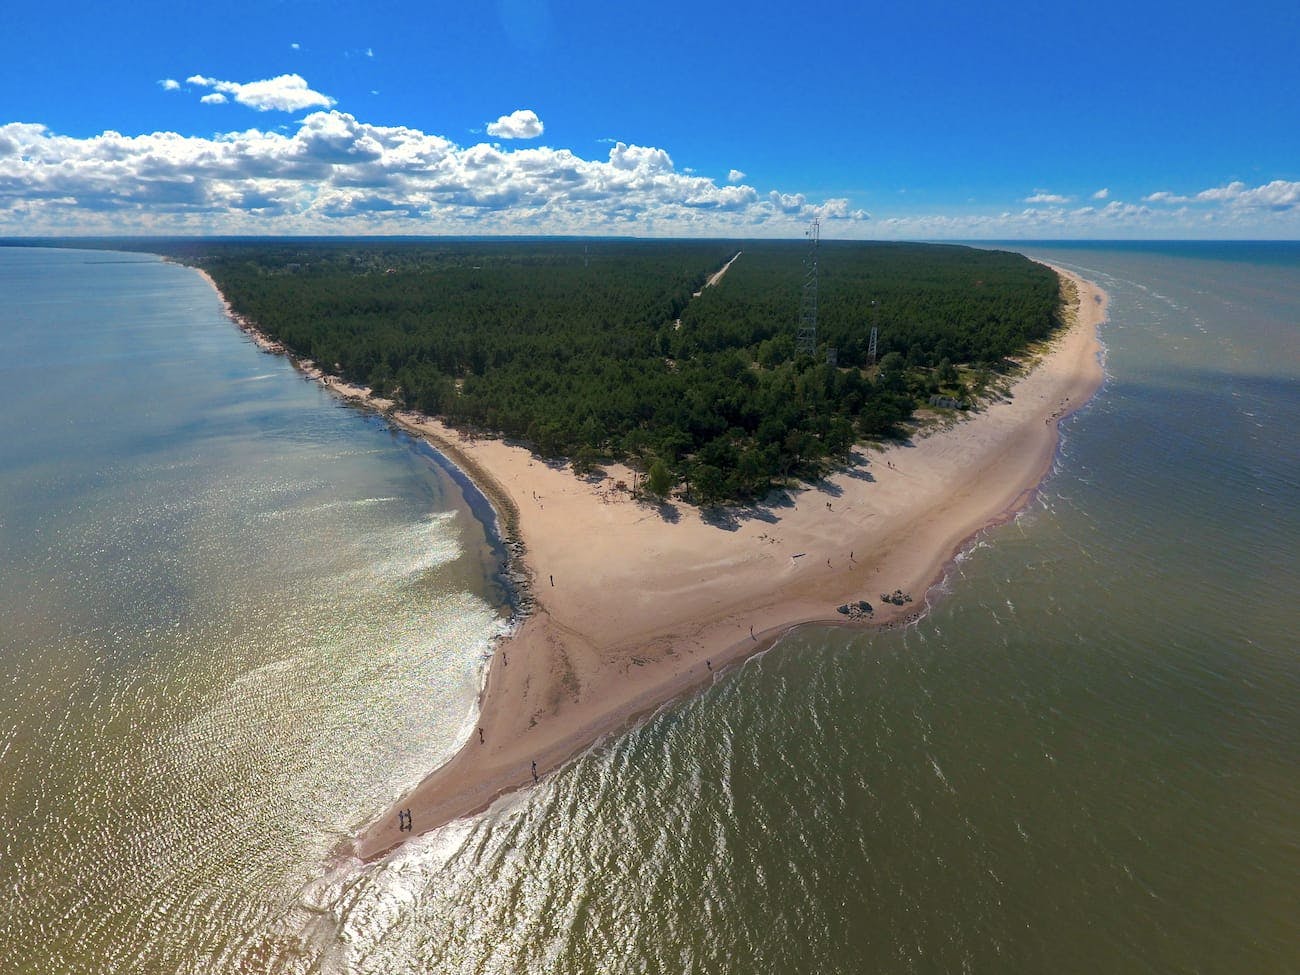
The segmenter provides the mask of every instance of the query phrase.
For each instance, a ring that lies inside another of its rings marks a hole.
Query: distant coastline
[[[373,861],[406,840],[487,808],[494,800],[533,781],[561,767],[603,737],[712,680],[729,666],[768,648],[795,627],[809,623],[886,627],[904,625],[922,613],[927,593],[974,537],[1021,511],[1051,468],[1059,440],[1057,422],[1084,405],[1102,383],[1098,327],[1105,318],[1106,294],[1091,283],[1056,267],[1074,310],[1006,400],[994,402],[967,420],[909,443],[859,455],[866,463],[790,493],[790,500],[707,519],[694,507],[638,503],[620,484],[632,484],[633,472],[618,465],[604,465],[605,478],[582,478],[537,460],[525,447],[493,439],[474,439],[321,372],[311,361],[294,359],[295,366],[346,399],[377,409],[398,427],[426,440],[468,476],[496,509],[523,620],[515,633],[498,644],[489,663],[480,701],[479,727],[455,756],[340,849],[342,855]],[[266,352],[288,353],[233,311],[209,274],[196,268],[217,292],[229,317]],[[869,603],[872,613],[852,621],[837,609]],[[398,831],[396,808],[412,810],[413,831]],[[896,590],[911,597],[897,606],[880,598]]]

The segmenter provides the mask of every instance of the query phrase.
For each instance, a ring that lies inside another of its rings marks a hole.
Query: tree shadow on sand
[[[797,509],[800,501],[820,505],[829,501],[817,499],[816,494],[832,499],[839,499],[845,495],[845,487],[830,478],[841,475],[873,484],[876,480],[870,469],[870,458],[865,450],[855,448],[844,462],[833,469],[830,474],[811,481],[775,488],[760,500],[747,505],[721,504],[699,509],[701,521],[708,526],[724,531],[735,532],[748,522],[757,521],[772,525],[778,524],[787,512]],[[682,515],[676,506],[666,501],[656,503],[648,500],[642,500],[643,506],[654,507],[666,523],[677,523]],[[914,441],[909,437],[891,442],[899,446],[915,447]]]
[[[849,460],[838,470],[853,479],[874,483],[875,479],[869,468],[869,459],[863,451],[855,449],[851,452]]]
[[[681,513],[678,506],[666,499],[661,499],[645,494],[638,494],[633,497],[633,501],[640,510],[656,514],[667,524],[677,524],[681,519]]]
[[[701,518],[704,523],[721,530],[735,532],[746,522],[759,521],[768,524],[778,524],[781,518],[780,509],[794,509],[797,504],[787,488],[781,488],[771,492],[760,502],[750,505],[718,505],[701,510]]]
[[[824,478],[810,483],[810,489],[819,493],[826,494],[834,498],[842,497],[844,493],[844,489],[840,486]]]
[[[743,522],[738,512],[745,510],[722,506],[701,509],[701,518],[704,523],[712,527],[731,532],[737,531]]]

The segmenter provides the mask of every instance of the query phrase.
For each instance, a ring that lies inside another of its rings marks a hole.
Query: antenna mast
[[[796,348],[796,354],[815,355],[817,340],[818,268],[820,219],[814,219],[806,235],[809,240],[809,250],[805,262],[805,275],[803,285]]]

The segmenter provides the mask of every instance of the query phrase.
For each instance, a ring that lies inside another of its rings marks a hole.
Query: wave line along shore
[[[519,600],[530,611],[512,635],[498,643],[487,665],[477,728],[454,756],[340,847],[339,854],[367,861],[380,858],[411,838],[475,813],[534,780],[559,768],[597,742],[769,646],[796,626],[811,623],[844,624],[836,606],[865,599],[875,611],[864,626],[894,626],[912,619],[955,555],[976,535],[1022,510],[1051,467],[1059,440],[1058,421],[1086,403],[1103,382],[1098,327],[1105,320],[1107,296],[1098,286],[1056,267],[1073,307],[1033,368],[1015,382],[1010,399],[988,404],[970,418],[916,440],[865,452],[867,463],[789,492],[790,503],[735,510],[732,520],[708,520],[693,506],[641,504],[616,483],[633,483],[630,469],[604,464],[605,479],[583,479],[537,458],[528,449],[499,439],[473,438],[325,374],[308,361],[295,361],[298,368],[348,399],[378,408],[402,429],[426,439],[468,475],[497,508],[514,578],[526,578]],[[234,312],[222,296],[226,311],[263,349],[286,352]],[[899,589],[914,600],[898,607],[878,598]],[[399,832],[397,810],[410,810],[413,829]]]

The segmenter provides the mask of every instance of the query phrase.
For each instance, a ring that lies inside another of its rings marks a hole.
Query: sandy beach
[[[1103,379],[1097,326],[1106,318],[1106,295],[1094,285],[1058,269],[1078,289],[1071,324],[1050,341],[1007,398],[987,405],[960,423],[884,450],[858,448],[859,464],[770,504],[708,517],[680,501],[654,506],[632,498],[633,472],[616,464],[586,480],[503,440],[467,437],[435,420],[401,411],[302,362],[298,366],[345,397],[369,403],[449,456],[490,497],[501,516],[531,594],[532,610],[513,635],[496,646],[485,676],[478,727],[456,755],[342,846],[339,854],[372,861],[411,838],[487,808],[494,800],[556,770],[599,740],[674,699],[718,677],[727,667],[768,647],[795,626],[815,622],[860,626],[903,626],[923,610],[927,591],[973,536],[1015,515],[1051,468],[1058,441],[1058,421],[1086,403]],[[869,602],[874,612],[852,622],[836,608],[861,599]],[[249,324],[231,315],[265,349],[283,352]],[[879,597],[899,589],[912,601],[893,606]],[[412,830],[398,831],[398,810],[411,810]]]

